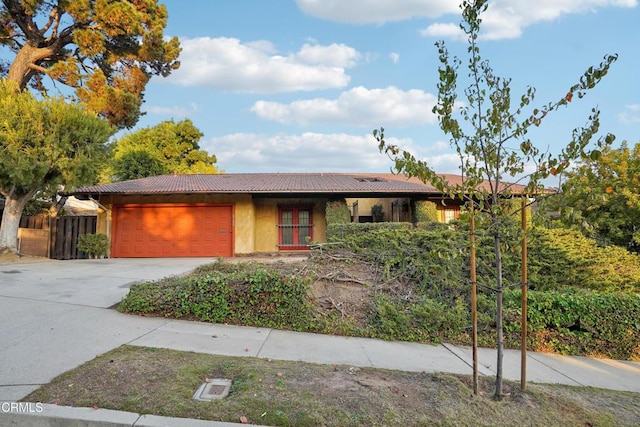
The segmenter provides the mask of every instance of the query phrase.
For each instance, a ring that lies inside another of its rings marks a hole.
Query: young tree
[[[31,0],[1,0],[0,5],[0,47],[4,46],[15,54],[13,61],[0,67],[0,72],[23,89],[29,84],[38,91],[46,93],[43,77],[47,76],[54,81],[75,88],[76,97],[89,109],[108,119],[110,123],[119,127],[132,127],[138,121],[144,88],[152,75],[166,76],[180,65],[177,59],[180,51],[178,39],[165,40],[163,33],[167,19],[167,9],[155,0]]]
[[[624,141],[619,148],[606,147],[600,156],[585,159],[575,168],[566,172],[566,180],[561,187],[561,197],[550,199],[547,208],[561,211],[560,221],[567,226],[577,226],[588,236],[609,244],[612,243],[640,253],[640,142],[631,149]]]
[[[0,78],[0,164],[0,192],[5,198],[5,206],[0,227],[0,249],[5,248],[15,252],[19,221],[25,205],[37,192],[60,186],[73,186],[91,183],[106,152],[106,142],[115,130],[108,122],[85,110],[59,99],[36,100],[30,93],[17,90],[16,85]]]
[[[472,213],[480,211],[489,217],[489,229],[493,236],[494,282],[491,287],[496,295],[496,339],[497,353],[495,399],[502,399],[503,346],[502,297],[505,286],[503,279],[502,250],[503,238],[501,234],[506,214],[512,203],[505,203],[513,192],[513,186],[504,180],[526,181],[526,192],[520,196],[534,195],[541,190],[541,180],[561,172],[574,160],[590,155],[589,144],[599,128],[599,110],[593,109],[586,126],[574,130],[569,144],[557,155],[538,149],[526,135],[531,126],[539,126],[548,114],[568,105],[574,97],[581,98],[606,75],[616,56],[606,56],[600,67],[592,67],[556,101],[530,110],[529,104],[534,100],[535,89],[529,88],[514,109],[511,102],[510,80],[495,75],[487,60],[481,58],[478,43],[482,13],[487,9],[487,0],[463,1],[461,28],[468,37],[468,74],[470,82],[463,93],[466,99],[462,105],[457,103],[460,60],[456,57],[451,58],[443,40],[436,43],[440,61],[437,105],[432,109],[438,117],[441,129],[447,134],[460,159],[461,184],[450,185],[424,161],[415,158],[412,154],[385,140],[384,129],[374,131],[380,150],[391,156],[396,172],[418,177],[453,197],[465,200],[473,207]],[[599,140],[599,145],[605,146],[613,141],[613,136],[608,135]],[[527,174],[524,169],[531,164],[536,170]]]
[[[158,175],[166,173],[217,173],[215,156],[200,148],[198,142],[203,135],[188,118],[179,122],[167,121],[162,122],[155,126],[141,129],[125,136],[113,144],[113,173],[116,180],[123,180]]]

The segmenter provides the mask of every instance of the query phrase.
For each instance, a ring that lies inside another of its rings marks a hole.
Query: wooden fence
[[[97,216],[65,216],[52,218],[44,216],[21,217],[19,233],[19,253],[26,255],[39,256],[63,260],[88,258],[88,255],[77,248],[78,236],[84,234],[96,234]]]

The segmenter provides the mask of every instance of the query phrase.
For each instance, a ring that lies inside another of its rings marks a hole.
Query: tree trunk
[[[496,374],[496,382],[494,400],[502,400],[503,357],[504,350],[503,329],[503,287],[502,264],[501,248],[500,247],[501,240],[498,226],[498,221],[493,221],[495,229],[494,242],[494,249],[496,268],[496,332],[497,353]]]
[[[37,48],[27,43],[20,49],[12,63],[7,76],[7,80],[17,83],[20,87],[20,89],[24,89],[33,75],[39,71],[34,68],[39,68],[37,65],[38,62],[49,57],[54,53],[53,49],[49,47],[45,48]]]
[[[65,204],[68,199],[68,196],[61,196],[58,200],[56,196],[57,195],[53,195],[51,201],[51,205],[49,209],[49,213],[51,217],[55,217],[59,216],[60,213],[64,207]]]
[[[29,193],[18,197],[12,196],[6,197],[4,209],[0,226],[0,249],[7,249],[12,252],[16,253],[18,252],[17,243],[18,229],[23,210],[28,200],[30,200],[34,193],[30,192]]]

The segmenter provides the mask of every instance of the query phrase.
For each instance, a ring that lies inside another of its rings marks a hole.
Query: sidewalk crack
[[[264,339],[262,344],[258,350],[256,354],[256,357],[261,357],[260,354],[262,351],[273,330],[272,328],[269,328],[268,331],[266,338]]]
[[[527,357],[531,357],[532,359],[548,368],[562,376],[574,382],[580,386],[584,386],[586,385],[582,383],[562,372],[558,370],[546,363],[538,359],[531,354],[527,354]]]
[[[150,330],[134,338],[129,341],[124,343],[123,345],[130,345],[134,342],[141,339],[154,332],[155,332],[161,328],[162,328],[169,324],[173,320],[166,320],[165,322]]]

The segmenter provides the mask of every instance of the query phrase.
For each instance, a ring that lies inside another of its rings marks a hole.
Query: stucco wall
[[[255,213],[255,252],[278,252],[278,230],[277,226],[278,220],[277,201],[272,199],[254,199]]]
[[[110,229],[111,220],[112,204],[106,204],[108,205],[103,205],[97,209],[97,214],[96,233],[106,234],[110,240],[111,238],[111,227]]]
[[[122,204],[194,203],[221,203],[234,205],[234,254],[246,254],[256,252],[278,252],[278,206],[313,206],[313,240],[317,242],[326,242],[326,231],[325,208],[327,200],[323,199],[254,199],[249,195],[245,194],[235,195],[204,195],[192,194],[184,195],[116,196],[103,197],[99,201],[107,210],[99,210],[98,215],[98,231],[111,236],[111,214],[113,205]]]
[[[287,199],[283,198],[279,199],[254,199],[255,213],[255,252],[278,252],[278,206],[312,206],[313,237],[313,241],[318,242],[326,242],[326,199]]]

